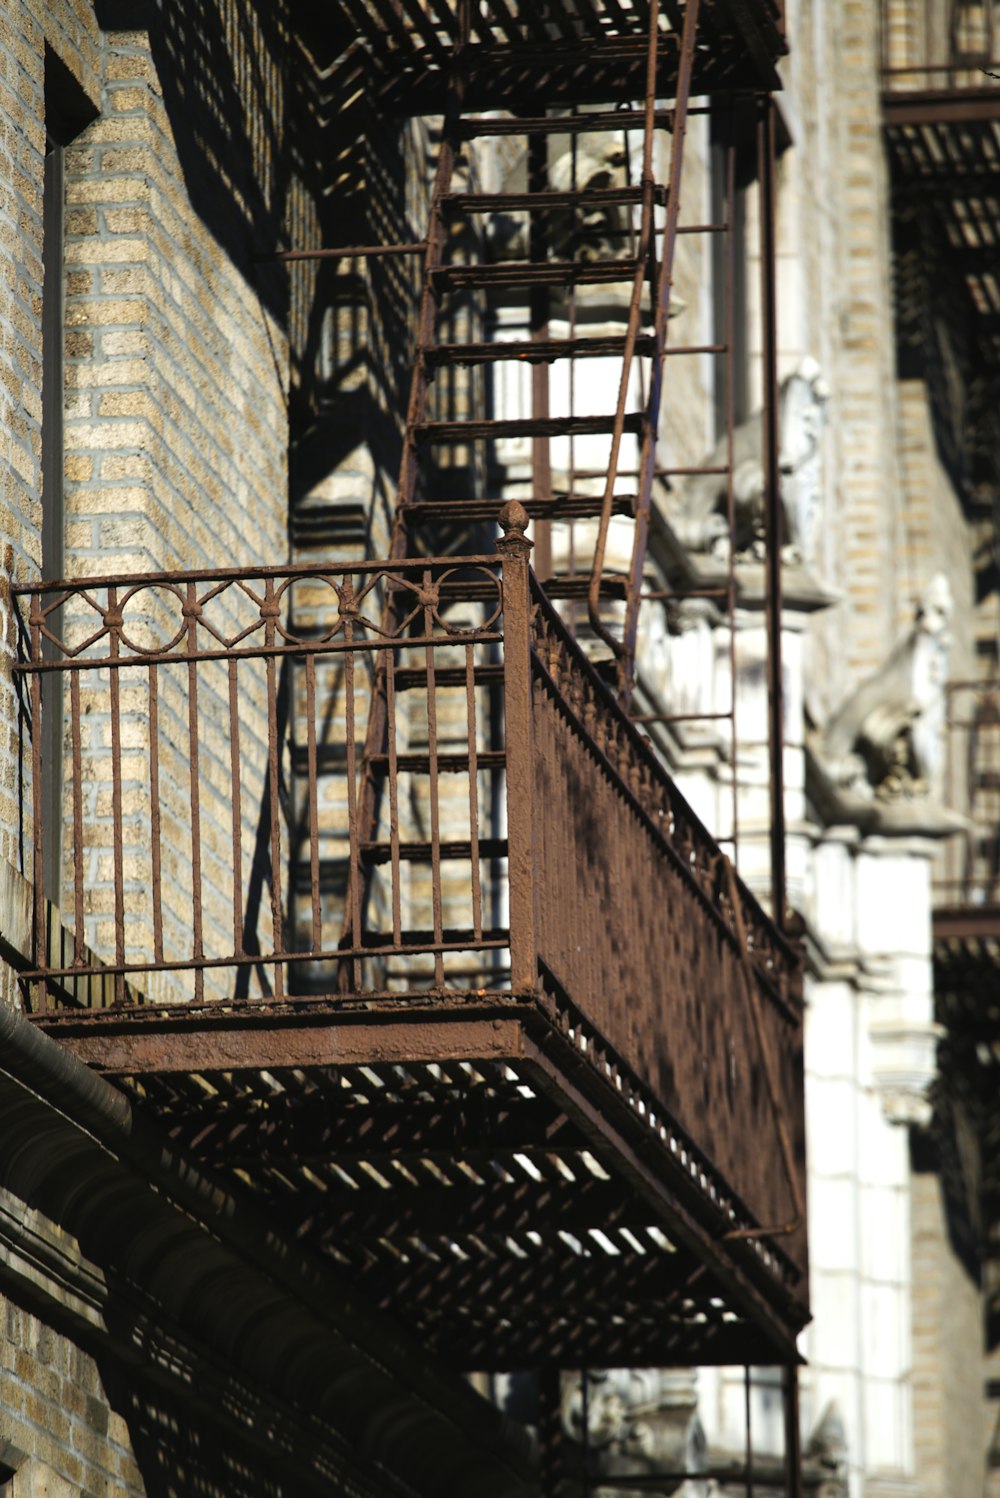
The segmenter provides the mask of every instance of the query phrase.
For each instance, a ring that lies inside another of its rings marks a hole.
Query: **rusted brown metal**
[[[537,952],[535,888],[534,773],[533,759],[530,607],[528,562],[532,546],[525,534],[527,514],[513,501],[501,512],[505,535],[497,545],[505,564],[505,602],[504,688],[507,756],[508,854],[511,943],[511,986],[515,992],[532,992],[537,984]]]
[[[230,569],[30,587],[30,659],[34,784],[42,783],[40,720],[45,673],[70,674],[75,939],[71,961],[45,931],[40,806],[36,806],[36,937],[31,969],[37,1020],[89,1063],[129,1078],[186,1144],[225,1171],[252,1157],[256,1186],[300,1240],[333,1252],[359,1287],[458,1367],[600,1366],[791,1357],[806,1308],[797,1241],[777,1242],[788,1204],[760,1138],[786,1122],[782,1156],[802,1139],[799,959],[739,880],[530,575],[527,523],[594,514],[571,448],[569,494],[552,495],[548,439],[602,432],[613,438],[613,473],[624,434],[643,435],[636,497],[619,495],[606,468],[600,512],[638,515],[624,636],[612,635],[627,692],[653,479],[708,472],[727,475],[732,530],[732,391],[725,465],[655,466],[658,374],[632,413],[624,407],[632,361],[683,352],[733,357],[732,241],[726,339],[717,343],[665,349],[672,248],[679,233],[724,233],[727,223],[679,224],[682,141],[696,59],[697,0],[655,6],[559,9],[543,24],[532,10],[403,1],[362,13],[392,55],[439,74],[450,94],[425,243],[283,253],[282,259],[423,252],[423,288],[389,558],[337,567]],[[608,51],[625,84],[605,98],[644,99],[643,109],[610,112],[611,129],[645,128],[642,183],[608,191],[604,200],[643,205],[638,241],[629,219],[630,259],[588,265],[550,259],[544,210],[589,200],[544,186],[544,137],[601,127],[597,113],[470,122],[460,112],[481,49],[510,48],[521,33],[560,70]],[[408,557],[416,527],[447,514],[446,501],[420,490],[420,456],[430,443],[488,440],[510,433],[534,438],[534,491],[529,508],[476,496],[470,516],[502,524],[496,556]],[[516,133],[535,138],[532,191],[516,199],[536,224],[535,256],[523,267],[446,266],[445,211],[486,212],[481,195],[449,193],[457,143],[464,135]],[[536,395],[529,421],[429,420],[428,384],[437,367],[526,358]],[[531,293],[534,337],[520,348],[436,342],[438,295],[519,282]],[[550,416],[546,390],[549,361],[601,355],[624,361],[616,414]],[[634,288],[625,338],[576,338],[574,286],[625,277]],[[84,902],[85,872],[112,849],[115,929],[109,938]],[[125,793],[144,729],[148,723],[149,825]],[[569,286],[570,338],[548,338],[547,287]],[[675,131],[669,192],[653,184],[652,130]],[[86,794],[111,792],[109,832],[82,815]],[[659,296],[651,337],[637,309],[646,278]],[[776,13],[768,0],[740,0],[754,32]],[[291,593],[306,586],[323,597],[300,626]],[[570,614],[588,587],[589,556],[565,589]],[[558,1489],[558,1435],[549,1434],[546,1491]],[[179,723],[188,745],[180,782],[170,734]],[[599,576],[598,601],[626,591],[626,579]],[[86,735],[110,715],[111,756]],[[723,589],[695,590],[736,604],[732,559]],[[253,1157],[232,1147],[254,1125]],[[657,110],[666,83],[676,107]]]
[[[727,1237],[744,1238],[751,1236],[783,1237],[800,1231],[805,1219],[805,1204],[800,1176],[803,1161],[796,1159],[788,1127],[788,1096],[782,1094],[776,1074],[775,1062],[763,1016],[758,981],[751,962],[742,904],[736,885],[736,876],[732,863],[727,861],[726,868],[727,885],[741,951],[745,991],[753,1019],[755,1038],[775,1129],[778,1139],[782,1164],[791,1199],[792,1216],[780,1222],[764,1224],[752,1229],[733,1229]]]
[[[781,567],[783,528],[779,464],[775,210],[776,145],[774,103],[769,97],[758,101],[757,143],[761,209],[761,292],[763,343],[763,452],[765,488],[765,554],[770,781],[770,843],[772,916],[779,928],[784,929],[786,918],[785,819],[783,786],[784,728],[782,656]]]
[[[977,908],[1000,905],[1000,682],[994,677],[956,679],[946,685],[944,801],[967,820],[964,832],[949,839],[939,855],[934,871],[933,892],[936,906],[968,907],[974,920]]]
[[[699,0],[687,0],[680,43],[666,215],[660,259],[655,278],[656,294],[654,321],[657,353],[652,360],[640,469],[639,495],[619,662],[619,689],[624,705],[629,706],[634,668],[634,658],[651,507],[663,376],[663,351],[666,346],[673,278],[674,253],[680,211],[687,112],[698,32]],[[647,137],[651,137],[651,121],[647,126]]]
[[[408,243],[334,247],[279,251],[255,257],[258,262],[276,263],[290,263],[329,259],[333,260],[359,258],[372,258],[419,255],[426,253],[426,241]]]
[[[135,1079],[146,1108],[161,1111],[176,1140],[213,1169],[241,1171],[251,1159],[258,1190],[307,1246],[329,1240],[357,1260],[360,1287],[420,1330],[433,1350],[464,1368],[521,1368],[535,1364],[602,1367],[638,1362],[788,1360],[804,1313],[791,1261],[753,1245],[724,1245],[718,1227],[739,1204],[727,1200],[725,1184],[662,1106],[640,1091],[628,1067],[600,1042],[583,1047],[573,1029],[554,1029],[541,1004],[507,996],[468,997],[461,1006],[400,1001],[400,996],[372,996],[365,1010],[316,1005],[180,1006],[164,1017],[143,1008],[107,1012],[99,1026],[67,1015],[46,1024],[73,1053]],[[581,1253],[566,1247],[559,1225],[593,1243],[588,1227],[613,1243]],[[420,1235],[399,1255],[384,1250],[420,1223]],[[599,1179],[588,1161],[601,1159]]]

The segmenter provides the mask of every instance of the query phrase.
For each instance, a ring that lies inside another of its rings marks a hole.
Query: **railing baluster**
[[[436,944],[441,943],[443,927],[442,910],[440,817],[435,656],[434,645],[429,643],[425,648],[426,673],[430,819],[431,827],[431,882],[433,939]],[[444,985],[443,957],[439,949],[434,951],[434,980],[436,988]],[[434,624],[433,605],[424,604],[424,635],[431,638]],[[423,579],[425,593],[430,593],[432,585],[431,573],[425,571]]]
[[[401,882],[398,795],[397,734],[395,690],[395,650],[389,649],[385,653],[388,771],[392,925],[394,945],[400,946],[402,939],[401,910]]]
[[[469,804],[472,894],[473,932],[475,940],[482,939],[482,902],[479,851],[478,765],[477,744],[477,720],[475,694],[475,646],[468,643],[465,648],[466,660],[466,705],[467,713]]]
[[[322,943],[319,856],[318,809],[318,780],[316,726],[316,663],[314,653],[308,653],[306,659],[307,777],[310,865],[311,917],[311,952],[319,952]]]
[[[279,786],[279,748],[278,741],[276,659],[273,653],[278,606],[275,599],[273,578],[267,577],[265,581],[265,597],[262,611],[265,621],[267,713],[270,859],[271,863],[271,898],[273,961],[273,989],[275,998],[284,996],[284,975],[280,958],[284,953],[282,896]]]
[[[198,684],[196,655],[198,647],[197,634],[198,609],[196,584],[190,581],[187,586],[185,612],[187,623],[188,731],[190,778],[192,862],[192,907],[193,957],[199,962],[204,956],[203,933],[200,806],[200,779],[198,713]],[[201,1001],[204,996],[204,971],[200,966],[195,969],[195,1001]]]
[[[358,808],[355,687],[355,653],[349,649],[345,657],[345,717],[349,836],[349,866],[348,883],[351,948],[354,954],[351,961],[352,983],[355,993],[362,987],[362,967],[360,955],[362,945],[361,894],[361,856]],[[353,620],[347,617],[344,624],[345,640],[353,643]]]
[[[228,668],[230,735],[233,893],[233,913],[234,955],[242,956],[244,948],[242,886],[242,802],[238,678],[238,661],[233,657],[229,657]]]
[[[48,967],[47,910],[44,889],[44,803],[42,779],[42,676],[37,670],[31,679],[32,785],[34,905],[33,960],[36,970]],[[42,661],[41,599],[33,599],[30,622],[32,663],[36,665]],[[48,989],[44,978],[35,987],[36,1002],[40,1009],[48,1008]]]
[[[70,709],[71,755],[73,782],[72,799],[73,831],[74,937],[74,963],[83,967],[86,959],[84,896],[83,808],[80,684],[80,672],[70,672]]]
[[[150,792],[151,876],[151,892],[154,963],[159,964],[164,961],[163,939],[161,850],[161,814],[159,776],[159,731],[158,668],[151,662],[148,667],[149,756]]]
[[[109,667],[110,675],[109,691],[110,699],[112,762],[112,797],[114,892],[115,963],[119,968],[125,963],[122,802],[121,779],[120,683],[119,669],[113,664]],[[117,661],[120,649],[120,616],[118,612],[117,589],[112,585],[108,590],[109,653],[112,664]],[[114,980],[115,1001],[123,1004],[125,997],[125,979],[123,973],[116,972]]]
[[[502,562],[504,645],[503,651],[507,788],[508,864],[511,988],[520,994],[535,991],[538,955],[535,926],[534,877],[532,707],[528,560],[533,545],[524,534],[528,521],[527,511],[515,501],[505,504],[498,517],[504,533],[496,546]]]

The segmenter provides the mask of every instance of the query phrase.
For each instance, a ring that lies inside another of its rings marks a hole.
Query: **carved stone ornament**
[[[952,600],[947,579],[940,573],[931,580],[919,604],[913,626],[881,668],[859,686],[833,716],[821,740],[819,754],[833,782],[867,798],[890,803],[901,798],[924,798],[939,794],[943,773],[945,698],[948,673]]]
[[[589,1449],[591,1469],[598,1478],[614,1476],[616,1493],[629,1495],[628,1476],[646,1480],[654,1472],[699,1472],[707,1467],[707,1447],[703,1429],[697,1415],[694,1376],[688,1371],[673,1372],[649,1369],[600,1371],[588,1374],[585,1397],[582,1375],[565,1382],[563,1392],[563,1427],[566,1434]],[[690,1491],[699,1493],[702,1484],[696,1483]],[[636,1492],[648,1490],[640,1485]]]
[[[821,442],[830,392],[816,361],[808,356],[781,384],[779,395],[779,461],[784,533],[784,554],[789,562],[808,563],[813,559],[821,511]],[[762,418],[758,411],[735,429],[733,440],[733,479],[735,522],[735,548],[737,559],[760,559],[764,548],[765,488]],[[725,474],[699,474],[687,482],[671,521],[681,541],[695,552],[706,552],[723,559],[729,552],[728,497]],[[724,435],[703,461],[703,467],[724,467],[728,462],[728,440]]]

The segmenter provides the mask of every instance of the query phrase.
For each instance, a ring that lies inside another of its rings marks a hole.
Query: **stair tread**
[[[480,137],[525,134],[574,134],[622,129],[643,129],[644,115],[643,110],[610,110],[571,116],[540,116],[513,118],[489,118],[468,116],[458,122],[458,132],[465,140]],[[657,128],[671,128],[674,111],[661,109],[654,112],[654,123]]]
[[[593,435],[612,434],[616,417],[608,416],[580,416],[497,419],[456,421],[431,421],[418,424],[412,429],[416,438],[425,441],[454,441],[521,436],[542,436]],[[630,413],[625,416],[624,432],[634,434],[642,432],[643,413]]]
[[[430,752],[417,752],[397,753],[396,764],[399,771],[430,773]],[[445,773],[459,773],[469,769],[469,753],[453,753],[439,751],[436,757],[438,771]],[[503,768],[507,760],[503,750],[483,750],[477,752],[477,765],[480,770],[489,770]],[[389,762],[388,752],[370,755],[370,763],[387,766]]]
[[[518,360],[531,363],[554,361],[561,358],[614,357],[623,355],[626,341],[624,335],[609,335],[602,337],[583,337],[570,339],[514,340],[458,344],[438,344],[421,350],[425,363],[434,366],[448,363],[467,364]],[[640,357],[652,355],[655,349],[655,340],[652,334],[642,334],[636,339],[635,354]]]
[[[421,501],[408,507],[407,512],[414,520],[459,518],[464,521],[495,521],[505,501],[501,497],[480,499]],[[533,498],[521,500],[532,520],[589,518],[601,514],[603,495],[564,494],[549,499]],[[634,516],[637,497],[634,493],[614,496],[613,514]]]
[[[440,267],[431,273],[435,283],[446,288],[467,287],[487,288],[493,286],[526,285],[612,284],[633,279],[638,262],[634,258],[585,261],[505,261],[487,264],[463,264]]]
[[[399,692],[422,688],[427,689],[427,671],[425,667],[396,667],[393,679],[395,691]],[[467,679],[465,666],[439,667],[435,668],[435,682],[437,687],[464,687]],[[504,678],[502,663],[479,665],[474,666],[474,684],[479,685],[501,684]]]
[[[588,595],[590,583],[589,574],[576,576],[552,577],[546,580],[543,585],[546,595],[551,599],[584,599]],[[623,575],[609,574],[601,578],[601,596],[618,599],[626,597],[628,579]]]
[[[403,862],[431,862],[433,855],[433,847],[429,841],[399,841],[398,856]],[[377,864],[391,861],[392,855],[392,844],[386,841],[363,842],[360,849],[363,862]],[[448,840],[442,839],[439,844],[439,857],[443,862],[471,858],[471,843],[467,840]],[[480,858],[498,858],[507,856],[508,846],[506,838],[481,838],[477,846]]]
[[[621,185],[607,188],[543,189],[538,191],[487,193],[459,193],[444,195],[443,202],[465,212],[543,211],[584,206],[636,205],[642,202],[643,192],[641,185]],[[666,189],[658,184],[654,189],[654,201],[662,206],[666,201]]]

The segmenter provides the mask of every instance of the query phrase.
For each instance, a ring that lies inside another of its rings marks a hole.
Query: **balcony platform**
[[[378,996],[347,1006],[343,999],[96,1011],[47,1015],[37,1023],[73,1054],[119,1084],[203,1168],[249,1190],[283,1229],[329,1256],[336,1271],[404,1321],[431,1350],[457,1369],[501,1371],[540,1365],[598,1367],[794,1361],[795,1336],[807,1317],[802,1270],[779,1240],[726,1238],[754,1219],[710,1162],[614,1051],[561,997],[543,990],[531,1002],[504,994],[450,994],[445,998]],[[774,1139],[758,1138],[747,1147],[778,1153]]]
[[[68,934],[45,901],[41,734],[32,737],[35,816],[34,952],[21,973],[32,1023],[122,1089],[199,1170],[255,1201],[286,1235],[323,1253],[335,1277],[390,1312],[455,1369],[789,1362],[807,1316],[801,956],[758,905],[531,576],[525,516],[509,519],[496,555],[72,582],[26,588],[30,639],[22,675],[37,728],[53,671],[69,675],[68,852],[63,868]],[[330,846],[343,848],[344,884],[336,885]],[[179,723],[189,753],[173,753]]]

